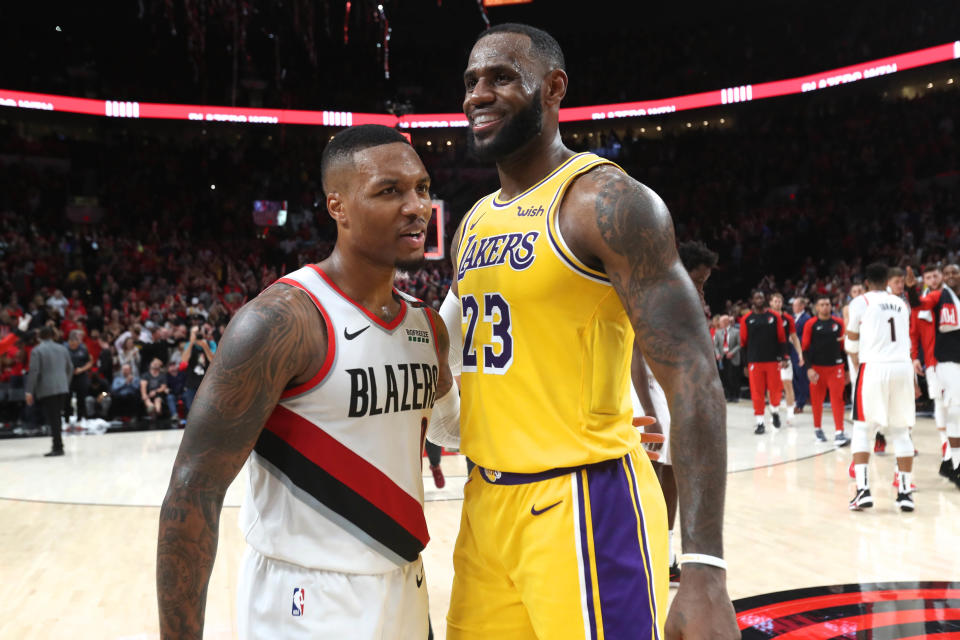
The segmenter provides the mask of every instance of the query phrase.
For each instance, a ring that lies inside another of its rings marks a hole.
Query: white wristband
[[[724,570],[727,570],[727,564],[724,559],[714,556],[703,554],[688,553],[679,555],[679,563],[680,565],[692,563],[702,564],[717,567]]]

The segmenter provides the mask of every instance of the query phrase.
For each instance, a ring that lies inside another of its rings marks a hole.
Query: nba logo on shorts
[[[303,616],[304,609],[305,591],[301,588],[295,588],[293,592],[292,607],[292,616]]]

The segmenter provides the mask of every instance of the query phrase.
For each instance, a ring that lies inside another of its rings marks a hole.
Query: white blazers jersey
[[[422,443],[436,394],[438,359],[434,324],[426,309],[413,298],[395,291],[401,299],[400,313],[388,324],[347,297],[319,267],[311,264],[277,281],[304,290],[317,306],[328,334],[328,353],[322,369],[312,380],[284,392],[255,446],[247,464],[249,482],[239,521],[248,544],[261,555],[304,567],[345,573],[381,574],[416,560],[429,539],[424,515],[421,470]]]
[[[860,334],[859,361],[865,363],[888,362],[910,362],[909,309],[905,302],[900,298],[884,291],[870,291],[852,300],[849,306],[849,320],[846,330]]]

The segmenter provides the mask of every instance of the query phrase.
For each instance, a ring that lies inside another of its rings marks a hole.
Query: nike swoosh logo
[[[535,516],[541,515],[543,513],[557,506],[562,503],[562,500],[559,501],[540,510],[536,509],[534,504],[531,508],[531,514]]]
[[[368,325],[355,332],[350,333],[346,327],[344,329],[344,337],[348,340],[352,340],[371,327]]]
[[[423,581],[423,577],[422,572],[420,575],[416,576],[416,583],[418,588],[420,588],[422,584]]]
[[[479,222],[484,216],[486,212],[487,211],[483,211],[478,218],[469,225],[468,230],[472,230]]]

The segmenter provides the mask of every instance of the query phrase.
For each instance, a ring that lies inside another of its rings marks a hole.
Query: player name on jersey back
[[[910,362],[909,309],[903,300],[884,291],[870,291],[850,302],[849,310],[849,322],[847,328],[849,332],[859,333],[860,337],[859,361],[864,362]]]

